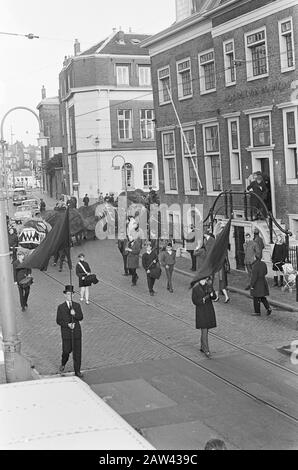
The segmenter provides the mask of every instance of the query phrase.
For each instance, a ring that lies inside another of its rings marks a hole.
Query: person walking
[[[28,303],[28,299],[30,292],[30,285],[22,285],[22,281],[27,277],[31,277],[31,272],[32,272],[30,268],[25,268],[22,266],[24,261],[25,256],[23,252],[19,252],[17,255],[17,260],[13,264],[14,282],[18,285],[19,295],[22,312],[24,312],[28,306],[27,301]]]
[[[208,341],[208,333],[209,329],[217,328],[216,319],[213,303],[212,302],[216,297],[209,279],[207,278],[201,280],[193,287],[192,294],[192,301],[196,308],[196,328],[201,330],[201,346],[200,350],[209,358],[211,357]]]
[[[8,238],[9,246],[11,253],[11,258],[13,264],[17,259],[17,255],[18,239],[18,235],[16,229],[12,226],[11,225],[8,229]]]
[[[283,285],[283,272],[282,268],[285,263],[287,256],[287,248],[283,238],[281,234],[278,234],[276,243],[275,243],[271,259],[273,264],[274,278],[274,282],[273,286],[280,287],[284,286]]]
[[[147,276],[147,282],[150,296],[152,296],[157,293],[153,290],[153,289],[156,279],[157,278],[153,275],[153,271],[156,266],[158,261],[158,257],[157,250],[153,250],[150,242],[148,242],[146,247],[146,251],[142,256],[142,264],[144,269],[145,269]]]
[[[125,234],[120,234],[118,241],[118,248],[122,256],[123,262],[124,271],[123,275],[126,276],[130,275],[129,274],[127,263],[128,252],[126,250],[128,243],[127,236],[126,238]]]
[[[167,291],[168,289],[170,293],[173,293],[172,277],[176,260],[176,252],[177,251],[173,250],[172,243],[168,243],[165,250],[162,251],[160,255],[160,260],[161,264],[165,269],[166,274],[167,278]]]
[[[258,254],[252,267],[251,282],[251,294],[253,298],[254,311],[253,316],[261,316],[260,304],[263,303],[267,311],[267,317],[273,312],[266,297],[269,296],[269,289],[268,284],[266,278],[267,272],[267,267],[266,263],[262,261],[260,256]]]
[[[185,246],[186,251],[190,254],[191,260],[191,271],[196,271],[196,257],[194,254],[195,249],[196,245],[196,238],[195,227],[192,223],[188,229],[188,226],[184,236]]]
[[[54,266],[56,266],[59,259],[59,272],[62,272],[65,259],[67,258],[67,262],[68,264],[69,270],[72,270],[72,263],[70,255],[70,248],[68,247],[63,247],[58,251],[54,257],[53,267]]]
[[[254,228],[254,241],[256,245],[256,255],[262,259],[263,257],[263,250],[265,246],[263,240],[260,235],[260,232],[258,228]]]
[[[42,197],[40,200],[40,213],[41,213],[45,212],[46,208],[46,204],[44,200],[43,199]]]
[[[85,207],[88,207],[90,199],[89,201],[88,193],[87,195],[86,193],[84,199],[83,197],[83,202]]]
[[[79,260],[76,266],[76,274],[79,278],[80,298],[81,303],[84,299],[85,296],[85,298],[86,304],[89,305],[89,296],[90,294],[89,289],[91,285],[91,282],[87,280],[87,276],[91,274],[91,270],[89,265],[85,260],[85,255],[82,253],[77,256]]]
[[[132,287],[135,287],[138,279],[137,270],[139,267],[139,255],[142,248],[142,242],[140,238],[135,238],[137,239],[130,239],[130,240],[127,246],[126,251],[128,253],[127,260],[127,265],[129,272],[129,273],[132,277]]]
[[[81,367],[82,335],[80,323],[83,319],[83,314],[79,303],[73,302],[72,297],[74,293],[74,287],[71,285],[67,285],[63,292],[65,296],[65,302],[59,305],[57,311],[56,323],[61,327],[62,347],[62,356],[61,365],[58,371],[62,374],[65,370],[65,366],[68,361],[71,351],[73,355],[74,372],[77,377],[82,378],[84,375],[80,372]]]
[[[246,233],[245,238],[245,242],[243,246],[244,248],[244,255],[245,253],[244,261],[246,269],[248,273],[248,277],[249,279],[248,284],[245,289],[246,290],[250,290],[251,274],[252,270],[252,266],[255,260],[255,258],[258,252],[258,247],[255,241],[251,239],[251,235],[248,233]]]
[[[221,293],[224,295],[225,299],[224,303],[226,303],[230,302],[230,298],[227,291],[228,283],[228,275],[227,277],[228,271],[228,256],[227,254],[223,264],[223,265],[220,271],[216,274],[218,285],[218,290],[215,290],[216,297],[214,300],[216,303],[219,299],[219,294]]]

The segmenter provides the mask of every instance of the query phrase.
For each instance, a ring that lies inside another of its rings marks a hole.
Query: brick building
[[[63,144],[63,153],[64,167],[68,176],[68,193],[82,198],[86,193],[92,198],[97,198],[99,192],[119,194],[127,186],[128,190],[140,189],[147,191],[151,187],[158,188],[157,156],[155,138],[153,103],[149,53],[140,48],[140,42],[149,36],[114,31],[111,36],[82,53],[78,42],[75,43],[75,57],[65,58],[63,69],[60,74],[60,103]],[[112,166],[120,169],[115,172]]]
[[[63,175],[62,168],[56,170],[56,174],[51,178],[46,172],[47,163],[56,156],[62,153],[62,140],[60,118],[60,112],[59,97],[47,97],[45,86],[42,89],[42,99],[37,106],[40,120],[44,135],[47,139],[47,146],[42,147],[42,170],[43,188],[48,191],[50,195],[56,197],[65,191],[65,186],[63,183]]]
[[[151,55],[161,199],[168,204],[203,203],[205,217],[219,194],[224,190],[245,191],[249,176],[255,171],[262,171],[270,178],[272,211],[277,220],[288,225],[298,240],[298,166],[297,161],[298,129],[297,106],[298,8],[297,1],[285,0],[213,0],[176,0],[177,10],[177,21],[167,29],[144,41],[142,47],[148,48]],[[251,231],[252,223],[245,220],[242,209],[235,212],[232,248],[236,264],[243,264],[240,254],[243,244],[245,231]],[[265,221],[259,223],[264,239],[269,242]],[[171,96],[184,130],[184,137],[175,114]]]

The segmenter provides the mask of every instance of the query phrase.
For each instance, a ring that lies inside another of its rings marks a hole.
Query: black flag
[[[215,242],[207,256],[204,261],[201,268],[199,270],[195,275],[191,283],[191,287],[201,280],[212,276],[219,271],[222,267],[226,258],[229,244],[229,239],[231,224],[231,218],[226,225],[224,229],[216,238]]]
[[[23,263],[24,267],[30,268],[34,268],[42,270],[46,270],[49,262],[50,258],[63,248],[69,249],[70,245],[69,213],[69,209],[67,209],[60,217],[55,224],[53,228],[42,242],[27,259]]]

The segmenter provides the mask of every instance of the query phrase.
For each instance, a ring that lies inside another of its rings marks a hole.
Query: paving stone
[[[176,405],[176,403],[167,397],[141,378],[136,380],[124,381],[118,382],[92,385],[92,389],[104,399],[115,410],[122,415],[136,412],[152,410],[154,409],[168,407]]]

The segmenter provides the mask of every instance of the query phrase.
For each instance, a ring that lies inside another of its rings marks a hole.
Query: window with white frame
[[[139,85],[142,86],[151,86],[151,71],[150,66],[138,66]]]
[[[271,122],[270,115],[263,115],[261,116],[250,116],[251,128],[251,137],[252,147],[265,147],[271,145]]]
[[[286,173],[286,179],[288,184],[298,184],[298,146],[297,141],[298,129],[297,106],[292,108],[287,108],[283,110],[284,134],[285,161]]]
[[[264,28],[257,31],[252,32],[245,35],[246,58],[247,68],[247,79],[251,80],[263,77],[268,75],[268,59],[267,48],[266,29]]]
[[[134,188],[134,169],[132,164],[128,163],[126,163],[122,168],[122,189],[125,190],[125,189],[129,190]]]
[[[141,140],[154,140],[154,110],[152,109],[142,109],[140,112],[140,118],[141,136]]]
[[[294,39],[293,41],[293,26],[292,17],[287,19],[279,22],[279,32],[280,46],[281,68],[281,72],[285,72],[295,69]]]
[[[154,187],[154,167],[153,163],[149,162],[148,162],[144,165],[143,172],[143,182],[144,188]]]
[[[116,65],[116,73],[117,85],[123,85],[128,86],[129,84],[129,65]]]
[[[185,137],[181,136],[182,140],[183,156],[184,177],[185,189],[186,192],[199,192],[199,184],[197,175],[198,173],[198,160],[196,147],[196,143],[195,128],[190,129],[184,129],[184,136]]]
[[[234,40],[230,40],[223,43],[224,55],[225,80],[226,87],[232,85],[236,83],[236,74],[235,61],[234,44]]]
[[[220,160],[219,143],[219,128],[217,123],[212,124],[207,124],[203,126],[204,149],[206,170],[206,180],[207,192],[211,193],[216,192],[220,192],[222,189],[221,164]]]
[[[190,58],[184,60],[177,63],[177,70],[178,92],[178,98],[180,99],[187,98],[192,96],[192,83],[191,66],[191,62]]]
[[[210,50],[203,53],[199,55],[199,63],[200,85],[200,93],[202,94],[212,92],[216,90],[215,64],[214,50]]]
[[[165,192],[173,191],[177,191],[177,177],[176,166],[175,143],[175,137],[174,130],[170,132],[166,132],[162,134],[162,143],[164,164],[165,186]]]
[[[158,77],[159,97],[159,103],[161,104],[165,104],[170,102],[170,96],[169,91],[171,92],[170,68],[169,66],[168,66],[158,71]]]
[[[132,140],[132,110],[118,110],[118,134],[119,140]]]
[[[242,180],[241,175],[241,162],[240,143],[239,122],[239,118],[229,118],[228,121],[229,148],[230,160],[230,166],[231,184],[241,184]]]

